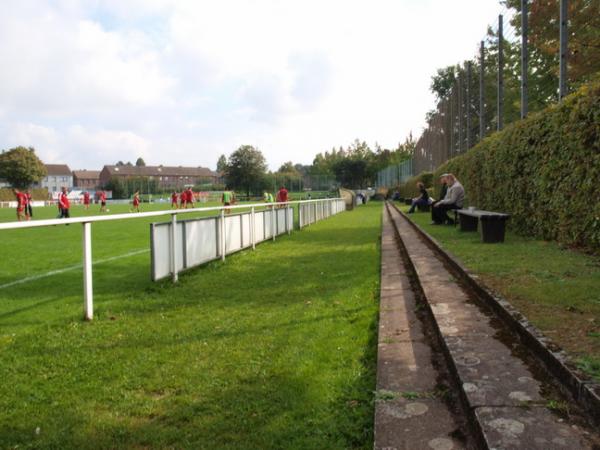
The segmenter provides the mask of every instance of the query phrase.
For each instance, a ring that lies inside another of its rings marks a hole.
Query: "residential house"
[[[82,190],[93,191],[97,189],[100,185],[100,171],[88,170],[77,170],[73,171],[73,183],[75,188]]]
[[[73,175],[67,164],[45,164],[47,174],[41,181],[34,186],[35,187],[47,188],[49,193],[60,191],[62,187],[66,187],[70,191],[73,187]]]
[[[122,165],[105,165],[100,174],[100,185],[105,186],[111,179],[116,178],[126,179],[131,178],[144,177],[157,180],[160,188],[178,189],[183,187],[209,183],[214,185],[220,181],[219,174],[207,168],[202,167],[144,166]]]

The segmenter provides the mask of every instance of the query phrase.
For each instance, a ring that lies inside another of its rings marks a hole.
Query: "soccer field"
[[[95,321],[82,322],[81,224],[0,232],[0,405],[0,448],[140,448],[367,448],[372,446],[372,405],[370,400],[374,385],[375,318],[377,312],[379,208],[375,205],[336,216],[299,232],[260,245],[255,252],[245,251],[186,273],[177,285],[150,282],[149,223],[169,217],[96,223],[92,225],[94,270]],[[55,208],[36,208],[35,218],[54,218]],[[80,205],[73,207],[72,216],[97,214],[97,205],[87,214]],[[0,210],[1,221],[13,220],[15,210]],[[129,205],[111,205],[111,213],[127,212]],[[165,205],[143,205],[144,210],[169,207]]]

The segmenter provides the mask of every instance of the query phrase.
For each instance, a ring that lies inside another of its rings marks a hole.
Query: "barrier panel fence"
[[[179,272],[218,259],[225,260],[226,255],[248,248],[254,248],[258,243],[268,240],[275,240],[277,236],[291,233],[294,229],[294,204],[298,204],[298,230],[346,210],[345,202],[341,198],[297,201],[268,204],[246,204],[221,207],[208,207],[180,210],[148,212],[133,214],[120,214],[63,219],[41,220],[22,222],[0,223],[0,230],[20,229],[82,223],[82,242],[84,319],[93,320],[92,237],[92,223],[97,222],[137,219],[147,217],[172,216],[169,222],[150,224],[151,266],[151,279],[154,281],[171,276],[173,282],[177,282]],[[219,215],[178,221],[178,215],[202,212],[215,212]],[[235,214],[233,210],[242,210]]]

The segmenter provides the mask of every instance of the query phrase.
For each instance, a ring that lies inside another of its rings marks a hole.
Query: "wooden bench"
[[[460,231],[477,231],[479,222],[481,222],[481,232],[482,242],[487,243],[491,243],[504,242],[505,235],[506,221],[510,218],[510,214],[481,210],[460,209],[455,211],[459,218],[460,226]]]

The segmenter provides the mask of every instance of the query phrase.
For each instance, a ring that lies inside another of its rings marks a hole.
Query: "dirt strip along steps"
[[[443,362],[443,356],[439,350],[432,349],[424,330],[424,326],[417,316],[416,299],[399,250],[395,232],[385,209],[383,213],[382,236],[380,314],[378,339],[377,384],[375,414],[375,449],[422,449],[445,450],[468,448],[465,439],[466,420],[460,421],[445,395],[448,389],[444,382],[444,375],[439,373],[433,365],[436,357]]]
[[[395,208],[388,205],[388,210],[404,251],[410,260],[433,318],[451,370],[457,379],[461,397],[468,411],[474,436],[483,448],[496,449],[600,449],[600,441],[597,433],[579,416],[572,412],[562,417],[547,407],[553,403],[564,404],[564,399],[542,367],[492,313],[481,306],[471,291],[460,285],[438,256]]]

